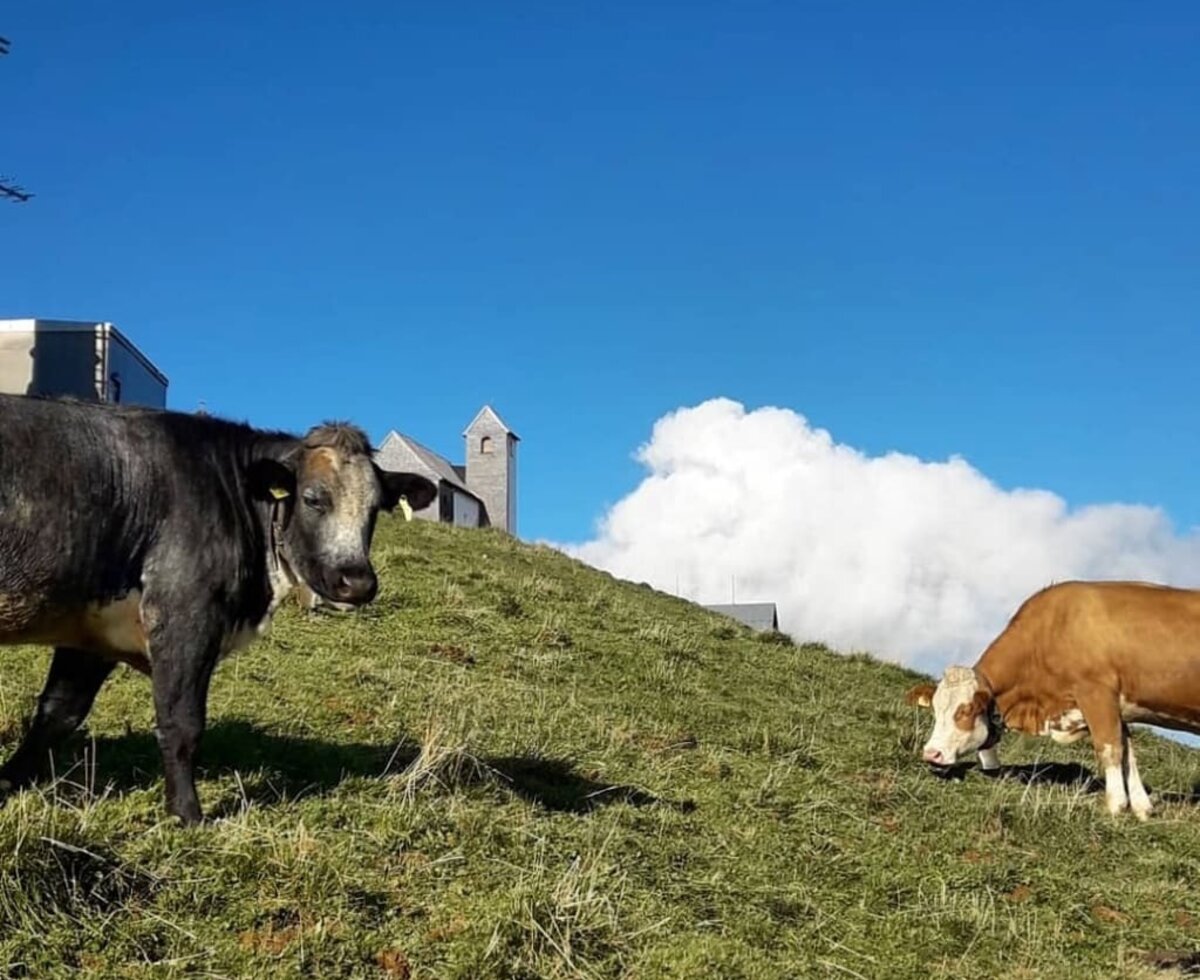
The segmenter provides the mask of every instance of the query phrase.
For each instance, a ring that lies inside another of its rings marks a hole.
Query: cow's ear
[[[259,459],[252,463],[248,472],[248,481],[252,496],[259,500],[275,501],[287,499],[296,493],[296,478],[294,472],[285,464],[273,459]]]
[[[976,715],[985,713],[988,709],[992,699],[990,694],[986,691],[982,689],[976,689],[973,699],[973,710]]]
[[[927,683],[912,687],[906,694],[905,700],[910,705],[927,708],[932,706],[932,699],[936,689],[935,685]]]
[[[376,466],[376,470],[383,492],[381,506],[389,512],[395,509],[403,497],[414,512],[421,510],[433,502],[437,495],[437,488],[431,481],[417,474],[384,470]]]

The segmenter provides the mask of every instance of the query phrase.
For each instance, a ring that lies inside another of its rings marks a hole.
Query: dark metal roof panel
[[[703,608],[733,618],[756,630],[773,630],[778,629],[778,622],[777,611],[775,603],[768,602],[764,603],[744,603],[707,605]]]

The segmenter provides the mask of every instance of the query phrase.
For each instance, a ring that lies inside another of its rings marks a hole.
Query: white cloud
[[[598,568],[706,603],[728,602],[733,577],[738,601],[772,600],[778,603],[782,628],[800,640],[820,640],[842,650],[864,650],[934,671],[951,662],[973,662],[1027,595],[1054,580],[1131,578],[1200,585],[1200,536],[1178,534],[1161,509],[1114,503],[1071,510],[1059,496],[1043,490],[1002,490],[960,457],[933,463],[895,452],[873,457],[841,444],[791,410],[767,407],[751,411],[728,399],[716,399],[666,415],[655,424],[650,441],[637,452],[650,475],[603,517],[595,540],[563,549]]]

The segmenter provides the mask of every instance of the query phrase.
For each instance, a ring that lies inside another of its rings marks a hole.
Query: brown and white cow
[[[1000,768],[995,746],[1004,729],[1049,736],[1060,743],[1074,742],[1089,733],[1105,778],[1108,809],[1115,815],[1128,807],[1143,821],[1151,813],[1152,805],[1139,775],[1128,726],[1135,722],[1200,734],[1200,591],[1133,582],[1066,582],[1043,589],[1027,599],[973,667],[949,666],[939,684],[915,686],[907,695],[910,703],[933,708],[934,728],[922,751],[925,762],[948,767],[975,751],[984,770]]]

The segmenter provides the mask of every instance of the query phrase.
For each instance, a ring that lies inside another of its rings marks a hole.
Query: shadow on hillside
[[[246,802],[256,806],[272,806],[284,799],[327,794],[347,779],[392,777],[402,772],[420,756],[420,745],[407,739],[397,744],[342,743],[270,732],[244,720],[222,720],[209,725],[201,745],[197,768],[199,778],[238,775],[239,795],[210,807],[210,815],[216,817],[234,812]],[[548,811],[584,814],[616,802],[636,806],[663,804],[689,812],[695,805],[668,801],[631,786],[602,782],[595,773],[580,774],[571,760],[525,756],[479,757],[481,776],[457,784],[488,782]],[[152,733],[96,737],[94,744],[77,736],[59,751],[55,769],[71,782],[83,782],[83,752],[94,760],[94,772],[88,772],[86,781],[98,789],[109,786],[118,792],[149,788],[161,779],[162,770],[158,744]]]
[[[676,803],[657,797],[629,785],[607,784],[577,773],[570,761],[529,756],[497,758],[487,763],[501,778],[504,785],[519,797],[553,811],[579,813],[587,813],[597,808],[615,803],[624,803],[639,807],[659,803],[688,812],[696,808],[689,802]]]
[[[938,779],[960,782],[975,769],[983,778],[1017,782],[1024,785],[1042,785],[1072,788],[1086,794],[1096,794],[1104,791],[1106,785],[1090,769],[1078,763],[1042,762],[1020,765],[1002,765],[1000,770],[986,771],[981,769],[975,761],[948,767],[929,767],[930,773]],[[1200,807],[1200,782],[1193,785],[1191,791],[1159,791],[1143,776],[1144,787],[1158,802],[1196,806]],[[1200,964],[1200,953],[1196,953],[1197,963]],[[1196,971],[1200,975],[1200,965]]]
[[[1190,792],[1164,791],[1156,793],[1152,785],[1143,777],[1143,781],[1148,792],[1156,796],[1163,802],[1196,805],[1200,806],[1200,783],[1194,784]]]
[[[1095,793],[1104,789],[1104,784],[1096,778],[1092,771],[1079,763],[1044,762],[1022,765],[1002,765],[999,778],[1014,781],[1028,785],[1051,785],[1077,788],[1086,793]]]
[[[1188,951],[1159,950],[1142,954],[1141,958],[1150,967],[1163,971],[1171,971],[1174,975],[1193,976],[1200,975],[1200,952]]]
[[[1087,793],[1099,792],[1104,786],[1088,768],[1078,763],[1042,762],[1020,765],[1002,765],[999,770],[982,770],[975,761],[948,767],[929,767],[935,777],[946,780],[961,781],[971,772],[977,770],[979,775],[985,778],[1017,782],[1026,785],[1051,785],[1077,788]]]

